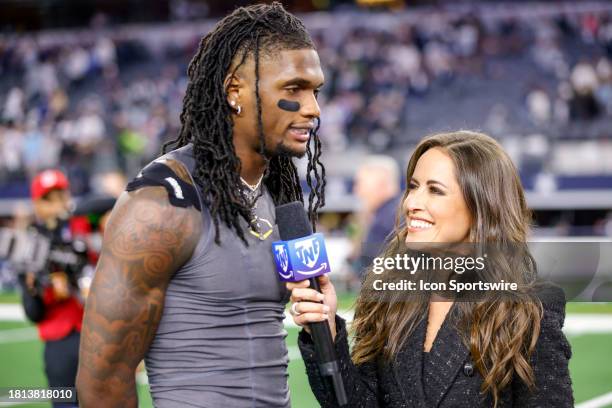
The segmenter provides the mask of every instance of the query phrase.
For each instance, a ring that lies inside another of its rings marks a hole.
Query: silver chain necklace
[[[256,205],[255,200],[258,194],[258,191],[261,184],[263,177],[263,173],[262,175],[258,181],[255,185],[252,185],[245,181],[244,178],[240,177],[241,181],[245,187],[247,187],[248,188],[243,190],[243,191],[247,197],[254,209],[256,208]]]
[[[263,178],[263,173],[262,175],[254,186],[245,181],[244,178],[240,177],[242,184],[247,188],[242,190],[248,200],[251,207],[251,214],[252,218],[250,222],[250,226],[249,233],[255,236],[261,240],[265,240],[271,232],[261,234],[261,225],[260,221],[266,222],[269,226],[270,225],[269,221],[265,220],[260,220],[259,216],[254,212],[257,208],[257,204],[256,200],[258,197],[258,191],[262,182]]]
[[[262,175],[254,186],[250,184],[241,177],[240,178],[243,184],[251,190],[251,192],[255,192],[259,188],[263,178],[263,173]]]

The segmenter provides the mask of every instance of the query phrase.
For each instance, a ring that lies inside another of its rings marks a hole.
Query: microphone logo
[[[282,280],[289,281],[297,281],[324,274],[330,272],[329,262],[325,246],[323,235],[318,233],[312,235],[287,241],[277,241],[272,243],[273,254],[277,272]]]
[[[313,268],[317,263],[319,257],[320,251],[320,243],[317,239],[317,237],[312,237],[295,243],[295,248],[296,254],[298,258],[303,264],[309,268]]]
[[[275,244],[274,247],[275,256],[277,263],[281,268],[283,272],[279,271],[279,273],[283,278],[287,279],[291,278],[293,274],[290,270],[288,272],[289,266],[289,261],[288,254],[286,250],[286,246],[282,244]]]

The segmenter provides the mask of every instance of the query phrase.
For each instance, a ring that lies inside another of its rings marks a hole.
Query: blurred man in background
[[[353,258],[353,269],[360,276],[382,249],[394,228],[396,212],[399,204],[401,178],[398,165],[393,158],[383,155],[373,155],[367,157],[356,173],[354,188],[354,194],[360,199],[361,209],[358,215],[359,230],[363,232],[357,235],[361,238],[356,244],[356,252]]]
[[[40,338],[45,342],[44,355],[45,370],[49,387],[74,387],[78,363],[78,351],[83,313],[83,305],[78,296],[77,279],[80,267],[78,264],[69,264],[49,259],[44,270],[36,274],[31,271],[27,271],[19,277],[23,287],[22,300],[26,316],[37,325]],[[61,248],[73,253],[73,238],[69,223],[69,211],[71,203],[68,180],[64,174],[57,170],[46,170],[36,176],[31,185],[31,195],[35,220],[31,228],[49,240],[51,249]],[[54,403],[54,407],[71,407],[77,405],[62,403]]]

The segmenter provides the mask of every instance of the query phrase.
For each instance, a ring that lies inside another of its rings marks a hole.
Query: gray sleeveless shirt
[[[223,222],[219,223],[221,246],[215,243],[213,222],[198,193],[202,209],[203,233],[191,258],[172,278],[166,292],[164,309],[157,332],[145,359],[153,401],[157,408],[192,407],[223,408],[264,407],[290,407],[287,377],[288,355],[285,343],[286,332],[283,325],[284,307],[288,299],[288,293],[275,272],[271,243],[280,238],[275,223],[275,210],[273,200],[264,186],[263,195],[258,199],[255,211],[261,227],[257,237],[243,220],[243,228],[249,244],[248,248]],[[163,156],[182,162],[193,175],[194,164],[192,146],[188,145]]]

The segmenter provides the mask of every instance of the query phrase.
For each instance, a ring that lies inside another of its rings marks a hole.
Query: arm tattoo
[[[135,370],[147,351],[154,336],[163,311],[165,291],[172,276],[190,257],[202,231],[201,215],[196,209],[174,207],[169,204],[165,188],[151,187],[124,194],[115,206],[105,234],[103,248],[87,303],[81,339],[77,385],[81,406],[136,407]]]

